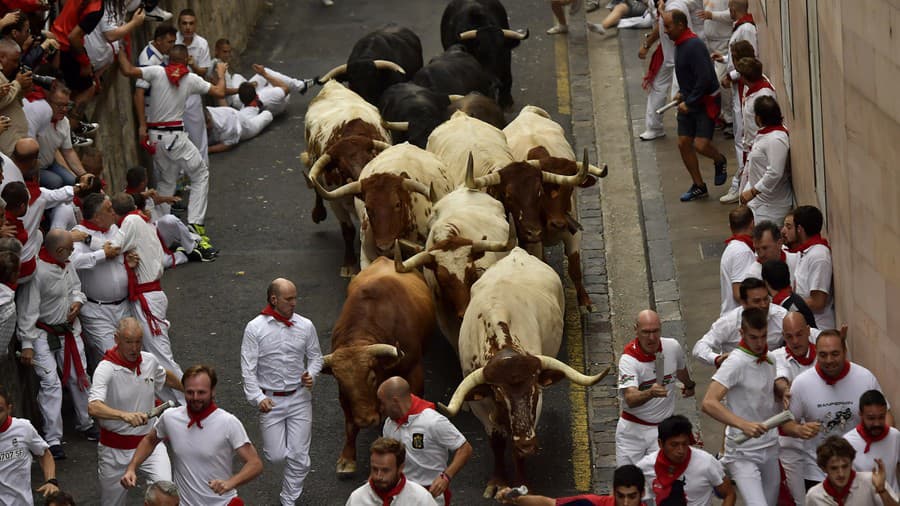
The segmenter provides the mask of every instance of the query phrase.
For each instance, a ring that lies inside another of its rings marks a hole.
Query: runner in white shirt
[[[826,475],[816,464],[815,448],[826,438],[832,435],[843,436],[860,422],[858,405],[861,394],[869,390],[882,390],[875,376],[867,369],[846,359],[846,348],[845,339],[837,330],[824,330],[816,341],[816,366],[796,376],[792,383],[790,409],[796,421],[786,423],[782,428],[784,435],[796,437],[809,427],[816,428],[818,435],[808,446],[803,465],[804,478],[808,482],[821,482]],[[887,411],[887,425],[893,425],[893,416]]]
[[[177,31],[173,26],[166,24],[158,25],[154,32],[154,38],[141,51],[138,55],[137,63],[140,67],[165,65],[168,61],[168,54],[175,43]],[[149,82],[140,78],[135,81],[135,90],[133,99],[139,128],[139,141],[144,144],[148,138],[146,112],[147,106],[152,99],[152,90]]]
[[[402,442],[389,438],[381,437],[371,444],[370,451],[370,473],[368,482],[356,489],[347,500],[346,506],[382,506],[387,503],[393,506],[425,506],[434,504],[434,500],[429,492],[423,487],[407,479],[403,472],[405,463],[406,451]]]
[[[896,494],[886,482],[885,463],[878,460],[870,472],[855,472],[852,467],[855,451],[847,441],[837,436],[830,436],[817,450],[817,462],[821,469],[827,475],[822,482],[812,486],[806,495],[805,502],[806,506],[894,506],[898,504]]]
[[[239,98],[243,105],[242,112],[246,109],[261,107],[277,116],[285,111],[290,100],[291,94],[297,92],[304,94],[315,81],[310,79],[297,79],[255,63],[252,67],[256,74],[246,81],[240,74],[235,74],[232,82],[237,85]],[[246,111],[251,114],[259,114],[259,111]]]
[[[174,481],[185,505],[225,506],[238,495],[234,489],[251,481],[262,473],[263,465],[241,422],[232,414],[217,407],[214,401],[217,378],[215,371],[210,366],[196,365],[186,370],[182,379],[187,405],[165,411],[138,446],[121,480],[123,486],[131,488],[137,485],[136,470],[152,453],[157,445],[164,440],[168,440],[174,463]],[[233,474],[232,465],[235,452],[244,463],[240,470]]]
[[[111,4],[105,6],[103,16],[93,31],[84,37],[84,48],[90,60],[95,74],[99,74],[115,61],[115,56],[121,48],[120,40],[131,33],[144,22],[146,14],[141,6],[141,0],[131,0],[119,11]],[[126,22],[126,13],[134,10],[133,18]]]
[[[822,212],[814,206],[799,206],[786,216],[782,233],[791,251],[800,255],[794,275],[794,293],[802,297],[813,312],[818,328],[823,329],[836,328],[832,294],[832,260],[830,244],[820,235],[823,222]]]
[[[100,442],[98,446],[98,471],[102,505],[124,505],[127,491],[119,482],[141,440],[152,429],[146,413],[154,407],[156,394],[166,385],[181,390],[180,380],[161,366],[154,355],[141,351],[143,330],[136,319],[129,317],[120,321],[114,333],[114,347],[108,349],[94,372],[89,404],[90,414],[100,422]],[[150,483],[160,480],[171,480],[171,464],[164,445],[158,445],[139,468]]]
[[[187,50],[182,46],[176,45],[169,52],[170,63],[164,68],[157,66],[135,68],[121,52],[119,58],[121,72],[128,77],[145,79],[151,83],[153,96],[147,108],[149,142],[155,145],[154,163],[159,177],[157,189],[161,195],[168,196],[174,195],[178,175],[183,170],[191,180],[191,194],[188,209],[188,222],[199,235],[203,236],[205,231],[203,225],[207,209],[209,170],[208,163],[184,133],[185,100],[188,96],[206,94],[216,97],[224,97],[224,79],[214,86],[196,75],[187,71]],[[217,72],[224,76],[225,66],[219,65]],[[203,122],[202,107],[200,115]]]
[[[801,373],[815,366],[816,352],[812,330],[800,313],[790,312],[784,317],[783,326],[785,346],[771,352],[770,356],[774,359],[776,368],[775,390],[776,398],[782,399],[784,407],[789,409],[791,394],[791,382]],[[807,491],[804,480],[807,453],[816,451],[813,443],[796,438],[779,435],[779,459],[785,474],[786,483],[796,504],[802,505]]]
[[[32,481],[32,455],[40,457],[40,465],[46,482],[35,490],[45,496],[60,490],[56,477],[55,461],[46,443],[27,419],[16,418],[12,417],[13,403],[10,393],[0,384],[0,478],[0,504],[32,506],[33,502]]]
[[[762,96],[767,96],[774,99],[776,98],[774,87],[769,80],[763,73],[762,63],[756,57],[744,57],[735,62],[736,69],[741,76],[740,91],[742,126],[741,146],[745,167],[747,158],[760,128],[755,119],[756,114],[754,108],[755,101]],[[746,184],[746,170],[742,181]]]
[[[269,462],[286,464],[280,497],[282,506],[292,506],[302,494],[304,481],[310,469],[309,447],[311,439],[312,405],[312,387],[323,366],[323,360],[316,331],[310,320],[294,313],[297,300],[297,288],[290,280],[279,278],[271,282],[267,291],[267,305],[260,314],[248,323],[245,329],[241,349],[241,369],[244,382],[244,393],[248,402],[259,410],[264,454]]]
[[[740,346],[728,356],[714,375],[702,404],[703,412],[727,426],[723,463],[736,483],[746,505],[776,505],[780,484],[780,471],[777,458],[778,452],[776,429],[767,430],[762,422],[780,411],[773,390],[775,367],[772,359],[768,356],[767,337],[767,314],[762,308],[752,308],[744,311],[742,318]],[[740,433],[752,438],[740,445],[734,440]]]
[[[780,226],[768,221],[761,221],[755,225],[753,232],[753,241],[757,257],[755,261],[744,274],[745,278],[753,278],[762,279],[762,264],[768,261],[779,260],[785,262],[788,266],[792,281],[799,254],[787,252],[784,246]]]
[[[740,294],[742,306],[734,309],[718,318],[703,337],[695,343],[692,353],[695,358],[708,365],[718,367],[738,345],[741,337],[740,333],[742,314],[745,310],[752,308],[760,308],[768,313],[768,346],[770,350],[783,346],[782,323],[787,311],[778,305],[771,304],[768,289],[762,280],[754,278],[747,278],[741,283]]]
[[[769,220],[780,226],[784,223],[784,217],[790,210],[793,204],[794,198],[788,166],[788,155],[790,147],[790,140],[787,130],[781,123],[782,119],[780,108],[775,100],[770,97],[761,97],[754,103],[754,118],[759,120],[760,129],[748,156],[746,171],[746,183],[741,199],[752,209],[759,220]]]
[[[261,110],[257,107],[248,107],[239,111],[231,107],[225,106],[218,107],[206,107],[207,128],[210,140],[209,153],[216,153],[230,150],[240,142],[248,140],[258,135],[267,126],[274,120],[272,112],[268,110]]]
[[[401,441],[405,446],[407,458],[405,468],[407,480],[425,487],[435,499],[435,503],[449,506],[451,497],[450,486],[452,480],[459,472],[472,455],[472,447],[461,433],[449,420],[434,409],[434,404],[412,394],[408,382],[402,377],[394,376],[382,382],[377,391],[382,413],[386,415],[382,433],[383,437]],[[452,461],[447,465],[447,453],[453,453]]]
[[[683,415],[674,415],[662,421],[658,427],[658,449],[640,460],[636,465],[643,471],[648,485],[645,497],[659,504],[668,499],[670,503],[692,506],[707,506],[712,504],[713,492],[722,500],[722,505],[733,506],[736,496],[730,480],[726,478],[722,464],[714,457],[701,449],[692,449],[693,429],[691,422]]]
[[[875,461],[879,459],[885,464],[887,482],[894,491],[898,491],[897,468],[900,463],[900,431],[886,424],[888,405],[886,400],[881,392],[876,390],[869,390],[860,397],[860,424],[843,436],[855,449],[856,455],[853,461],[853,468],[857,471],[869,471],[875,467]]]
[[[658,431],[656,426],[674,413],[677,385],[676,379],[683,384],[682,395],[688,398],[694,394],[695,385],[686,367],[683,349],[677,340],[661,337],[661,324],[658,314],[650,309],[639,312],[635,322],[635,338],[627,344],[619,360],[618,394],[622,411],[616,430],[616,458],[617,466],[636,463],[657,448]],[[657,359],[662,359],[662,384],[658,384]]]
[[[732,235],[725,241],[726,245],[720,260],[720,316],[740,306],[739,302],[740,298],[739,291],[741,282],[746,279],[745,274],[756,259],[753,241],[751,234],[754,228],[754,216],[751,210],[744,206],[733,209],[729,214],[729,224]]]
[[[178,26],[179,30],[176,37],[176,43],[186,46],[189,56],[187,63],[191,72],[204,79],[212,64],[209,45],[206,39],[196,33],[197,17],[192,9],[183,9],[178,16]],[[187,96],[185,105],[184,126],[192,142],[200,153],[204,160],[208,165],[208,140],[204,115],[202,97],[195,95]],[[216,98],[224,98],[224,87],[222,96],[213,95]]]

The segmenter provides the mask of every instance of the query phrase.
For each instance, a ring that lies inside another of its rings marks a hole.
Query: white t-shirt
[[[764,87],[755,91],[751,94],[746,94],[750,89],[748,85],[742,84],[745,95],[744,94],[742,105],[742,130],[741,147],[743,151],[749,153],[757,137],[757,134],[760,129],[755,120],[755,100],[766,95],[775,99],[776,95],[773,89]],[[762,76],[764,80],[768,81],[768,77]]]
[[[426,409],[418,414],[410,415],[406,424],[400,426],[391,418],[386,419],[383,428],[383,436],[401,441],[406,449],[406,459],[403,471],[408,480],[426,487],[446,469],[449,452],[454,452],[466,443],[466,439],[456,427],[444,416],[432,409]]]
[[[120,47],[120,41],[109,42],[105,34],[114,30],[125,24],[126,19],[119,19],[114,9],[106,8],[100,20],[95,29],[84,37],[84,46],[90,60],[95,71],[104,68],[112,63]]]
[[[734,297],[732,283],[741,283],[745,278],[745,274],[752,263],[756,263],[756,253],[746,244],[739,240],[731,240],[723,252],[720,262],[720,316],[741,305]]]
[[[794,280],[794,275],[799,258],[799,254],[783,250],[785,256],[784,261],[788,265],[791,283],[793,286]],[[763,265],[758,261],[756,261],[749,266],[747,271],[745,274],[745,279],[751,277],[759,279],[762,279],[761,269]]]
[[[723,484],[725,476],[723,465],[714,457],[701,449],[692,448],[688,465],[680,479],[683,483],[688,506],[706,506],[711,504],[714,488]],[[636,464],[645,475],[646,485],[645,498],[655,499],[653,492],[653,483],[656,478],[655,465],[659,450],[644,457]]]
[[[868,452],[865,452],[866,442],[855,428],[847,432],[843,437],[856,449],[856,455],[853,462],[853,468],[859,472],[866,471],[871,472],[875,467],[875,459],[881,459],[884,464],[887,482],[893,490],[897,490],[897,467],[900,462],[900,431],[893,427],[889,427],[889,433],[884,439],[872,443]]]
[[[224,106],[220,107],[206,107],[211,117],[213,125],[212,129],[208,130],[210,143],[223,143],[230,146],[238,144],[240,141],[242,129],[238,111],[231,107]]]
[[[817,312],[813,312],[818,328],[823,329],[830,329],[835,328],[835,317],[833,308],[832,289],[832,257],[830,249],[824,245],[816,244],[801,252],[795,274],[795,279],[793,289],[794,293],[805,299],[810,297],[811,291],[821,291],[829,294],[829,300],[824,310]]]
[[[634,408],[628,407],[624,400],[624,391],[628,388],[635,387],[642,391],[651,388],[656,381],[656,362],[642,362],[624,352],[620,358],[619,367],[618,394],[623,411],[649,423],[659,423],[673,414],[676,400],[677,380],[674,371],[686,368],[684,352],[680,344],[676,339],[666,338],[660,338],[664,360],[664,385],[668,391],[668,396],[664,398],[652,398],[644,404]]]
[[[769,353],[775,362],[776,368],[776,378],[783,378],[791,382],[803,372],[815,366],[815,355],[812,364],[805,366],[801,364],[794,358],[788,355],[786,347],[782,347]],[[779,446],[782,448],[792,448],[802,452],[810,451],[807,442],[799,438],[779,435]],[[811,329],[810,341],[814,343],[813,330],[818,335],[817,329]],[[808,353],[814,349],[810,347]]]
[[[209,487],[208,482],[212,480],[227,480],[234,474],[232,468],[235,450],[251,442],[242,424],[235,416],[219,408],[201,422],[202,429],[195,425],[187,429],[189,419],[185,405],[167,410],[158,418],[155,428],[157,436],[161,439],[168,438],[173,457],[173,476],[184,505],[224,506],[238,494],[233,490],[220,496]]]
[[[435,504],[435,500],[427,490],[421,486],[407,479],[406,484],[399,494],[392,498],[391,506],[431,506]],[[369,484],[365,483],[354,491],[350,496],[344,506],[382,506],[383,502],[379,496],[374,492]]]
[[[84,232],[92,237],[90,245],[80,242],[74,243],[74,250],[69,260],[75,268],[82,285],[82,291],[88,298],[102,302],[114,302],[126,298],[128,294],[127,290],[128,286],[127,275],[122,254],[107,260],[103,246],[106,242],[115,240],[118,233],[118,227],[113,224],[107,232],[89,229],[79,224],[74,229]]]
[[[871,472],[858,472],[851,486],[850,493],[844,502],[844,506],[882,506],[883,502],[880,496],[876,493],[873,485]],[[807,492],[805,502],[806,506],[837,506],[837,502],[825,491],[822,482],[813,487]],[[896,501],[896,493],[891,489],[890,493]]]
[[[13,417],[9,427],[4,431],[0,433],[0,485],[0,504],[19,505],[33,505],[33,496],[31,482],[32,455],[41,456],[49,447],[28,420]]]
[[[735,415],[752,422],[762,422],[780,411],[774,395],[773,386],[775,378],[775,365],[766,361],[758,363],[756,357],[741,350],[736,350],[730,354],[711,378],[729,390],[724,402]],[[751,439],[741,445],[734,444],[734,438],[743,433],[740,429],[728,426],[726,430],[726,455],[738,450],[754,450],[766,448],[777,444],[777,429],[768,430],[762,437]]]
[[[191,44],[187,46],[188,53],[193,58],[195,66],[201,67],[209,69],[212,64],[208,42],[204,37],[194,34]],[[176,44],[184,44],[184,39],[182,33],[178,32],[176,35]]]
[[[761,192],[747,204],[754,211],[763,205],[776,206],[783,209],[789,209],[793,203],[793,192],[787,166],[790,143],[788,134],[780,130],[776,130],[762,135],[757,135],[749,154],[745,168],[747,180],[744,191],[754,188]],[[795,257],[799,260],[799,255],[791,253]]]
[[[165,69],[160,66],[139,67],[145,80],[149,82],[152,88],[153,98],[147,105],[147,123],[183,121],[186,100],[188,96],[205,94],[209,92],[211,84],[195,74],[190,73],[181,78],[178,86],[171,85],[166,75]]]
[[[710,329],[700,340],[696,342],[692,352],[695,358],[706,364],[714,366],[716,357],[721,354],[728,353],[735,349],[740,341],[740,330],[743,307],[738,307],[721,316],[712,325]],[[771,351],[783,346],[783,319],[787,314],[787,310],[776,304],[769,304],[767,334],[768,349]]]
[[[290,97],[282,88],[269,85],[257,91],[258,98],[262,103],[266,110],[270,111],[273,115],[277,115],[285,111]]]
[[[165,65],[168,61],[168,57],[160,52],[150,43],[148,43],[138,56],[138,67],[158,66]],[[150,89],[150,83],[143,79],[137,79],[135,83],[137,87],[142,88],[146,90]],[[149,99],[149,91],[145,95],[145,106],[150,102],[146,101]]]
[[[54,124],[51,122],[48,126],[38,133],[37,138],[39,145],[39,159],[38,163],[40,168],[46,168],[55,162],[56,150],[72,150],[70,124],[68,118],[64,117]]]
[[[22,104],[28,124],[28,137],[35,138],[46,128],[51,124],[53,113],[52,108],[46,99],[31,101],[27,99],[22,99]]]
[[[120,247],[125,252],[133,250],[137,252],[140,260],[135,270],[138,283],[142,284],[159,280],[164,272],[163,262],[166,256],[160,242],[156,227],[150,223],[145,222],[141,216],[128,214],[122,222],[114,240],[113,244]]]
[[[817,422],[823,425],[818,435],[810,440],[809,448],[813,450],[830,435],[842,436],[860,422],[858,402],[861,395],[869,390],[883,391],[877,379],[867,368],[851,362],[850,370],[846,376],[833,385],[828,385],[813,367],[794,378],[791,389],[792,393],[790,409],[797,421]],[[826,475],[816,466],[806,466],[816,472],[813,476],[804,476],[805,479],[821,481]],[[814,452],[808,455],[811,462],[815,462]]]
[[[139,367],[140,375],[125,367],[103,359],[98,365],[94,373],[88,402],[99,400],[111,408],[127,412],[146,412],[154,407],[155,396],[165,387],[166,372],[152,353],[141,352],[142,361]],[[151,425],[134,427],[124,421],[98,418],[98,422],[105,429],[123,435],[142,435],[149,432]]]

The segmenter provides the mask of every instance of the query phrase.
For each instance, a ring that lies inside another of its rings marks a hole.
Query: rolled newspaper
[[[785,410],[762,422],[762,424],[766,427],[767,431],[780,426],[790,421],[794,421],[794,417],[791,411]],[[735,444],[740,445],[751,439],[745,433],[741,433],[734,438]]]
[[[665,362],[664,355],[661,348],[656,354],[655,360],[656,378],[656,383],[660,385],[660,386],[664,386],[665,372]]]
[[[662,107],[656,110],[656,114],[662,114],[671,109],[678,106],[680,102],[679,100],[673,100]]]
[[[165,410],[170,408],[175,407],[175,403],[173,401],[169,400],[149,410],[145,413],[148,418],[152,418],[160,416]]]

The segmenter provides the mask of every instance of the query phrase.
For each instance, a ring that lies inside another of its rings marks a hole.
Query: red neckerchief
[[[80,225],[89,230],[105,233],[109,231],[110,227],[101,227],[92,222],[88,220],[81,220]]]
[[[60,262],[52,256],[45,246],[42,246],[39,252],[39,258],[47,263],[53,264],[59,267],[64,270],[67,262]]]
[[[781,250],[780,253],[780,261],[785,262],[786,262],[786,254],[784,250]],[[762,264],[763,262],[758,256],[756,260],[756,262]]]
[[[850,361],[845,361],[843,368],[836,378],[829,378],[822,370],[819,363],[816,364],[815,368],[818,374],[827,385],[832,386],[842,379],[847,376],[851,368]]]
[[[767,78],[762,77],[755,82],[748,84],[748,88],[743,97],[748,97],[761,90],[766,88],[770,89],[774,91],[773,87]]]
[[[740,26],[744,24],[751,24],[756,26],[752,14],[748,13],[735,21],[733,29],[737,29]]]
[[[779,305],[785,300],[792,294],[792,290],[790,286],[787,286],[776,293],[772,298],[772,302]]]
[[[17,289],[18,283],[16,282],[5,282],[4,284],[14,291]]]
[[[755,252],[755,249],[751,235],[743,234],[734,234],[724,241],[727,244],[736,240],[745,243],[751,250],[751,251]]]
[[[8,415],[5,421],[1,426],[0,424],[0,433],[2,433],[9,429],[11,425],[12,421],[12,416]]]
[[[33,102],[46,99],[46,94],[43,89],[39,86],[34,86],[32,91],[25,95],[25,99],[29,102]]]
[[[124,191],[125,193],[133,195],[134,194],[141,193],[142,189],[141,191],[139,188],[128,186],[127,185]]]
[[[685,28],[685,30],[678,38],[674,40],[674,46],[678,46],[689,40],[697,37],[696,33],[695,33],[689,28]]]
[[[262,108],[262,104],[258,97],[256,97],[246,106],[249,107],[253,107]]]
[[[29,193],[29,206],[33,204],[41,194],[40,182],[36,179],[29,179],[25,180],[25,184]]]
[[[830,250],[830,245],[826,239],[822,238],[820,234],[816,234],[803,243],[789,249],[790,252],[795,253],[802,252],[811,247],[815,245],[820,244],[826,246]]]
[[[760,364],[764,362],[773,363],[771,359],[767,356],[768,348],[767,343],[762,353],[758,354],[754,353],[746,344],[742,337],[739,343],[738,349],[756,358],[756,363]]]
[[[267,305],[260,313],[262,315],[270,316],[281,323],[288,327],[292,327],[294,324],[290,318],[286,318],[277,312],[271,305]]]
[[[372,484],[371,478],[369,481],[369,485],[372,490],[382,501],[382,506],[390,506],[394,497],[400,494],[405,486],[406,482],[405,474],[401,473],[398,483],[390,490],[386,492],[382,492]]]
[[[762,128],[758,130],[758,135],[764,135],[770,133],[774,131],[781,131],[789,135],[788,129],[782,125],[775,126],[767,126]]]
[[[117,352],[118,346],[114,346],[113,348],[107,350],[102,358],[104,360],[110,361],[112,363],[129,369],[135,372],[136,375],[140,376],[141,372],[140,367],[142,360],[142,356],[139,352],[138,357],[135,361],[128,361]]]
[[[190,73],[190,72],[186,64],[180,63],[170,63],[164,67],[166,75],[170,83],[176,87],[180,85],[180,80]]]
[[[687,469],[691,456],[691,450],[689,447],[684,461],[680,464],[674,464],[667,458],[662,450],[659,451],[656,460],[654,468],[657,477],[653,480],[652,487],[657,504],[660,504],[668,498],[671,492],[672,486],[685,471]]]
[[[800,364],[804,366],[808,366],[812,364],[815,360],[816,356],[816,349],[814,343],[809,343],[808,348],[808,354],[804,357],[799,357],[793,354],[789,347],[785,345],[786,354],[791,357],[795,360]]]
[[[656,76],[663,65],[664,61],[664,57],[661,44],[659,44],[652,55],[649,63],[648,70],[642,81],[642,88],[645,90],[649,90],[654,82]]]
[[[131,215],[136,215],[141,217],[145,222],[150,223],[150,218],[145,215],[139,210],[136,209],[128,213],[124,216],[119,219],[117,224],[120,228],[126,218]]]
[[[393,419],[398,426],[401,426],[407,423],[409,416],[422,413],[426,409],[434,409],[435,405],[431,402],[420,398],[414,394],[410,394],[412,402],[410,409],[403,417],[397,419]]]
[[[868,453],[872,444],[880,441],[885,439],[889,435],[890,427],[886,425],[882,434],[880,437],[874,438],[868,434],[864,428],[862,422],[855,427],[857,432],[862,438],[866,443],[864,453]]]
[[[826,493],[834,499],[838,506],[844,506],[845,502],[849,495],[852,484],[856,476],[856,472],[852,470],[851,471],[850,477],[846,485],[842,490],[838,491],[830,481],[826,478],[823,482],[823,487]]]
[[[12,222],[16,227],[16,239],[24,246],[28,239],[28,234],[21,219],[17,217],[7,210],[5,213],[6,222]]]
[[[211,414],[218,408],[213,400],[206,409],[198,413],[193,412],[188,406],[186,410],[189,418],[189,422],[186,428],[191,428],[192,425],[196,424],[199,429],[203,429],[201,422]]]
[[[651,354],[644,351],[641,347],[637,339],[637,337],[627,344],[624,350],[624,353],[635,358],[640,362],[646,363],[655,361],[655,354]]]

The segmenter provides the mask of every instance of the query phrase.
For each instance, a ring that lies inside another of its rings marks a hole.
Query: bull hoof
[[[346,278],[351,278],[355,276],[355,275],[359,273],[359,267],[355,266],[342,266],[340,272],[340,276]]]
[[[327,218],[327,210],[323,207],[315,207],[312,212],[312,218],[315,223],[319,223],[323,221]]]
[[[357,467],[355,461],[348,460],[343,458],[341,458],[337,461],[336,472],[339,476],[347,476],[355,474]]]

